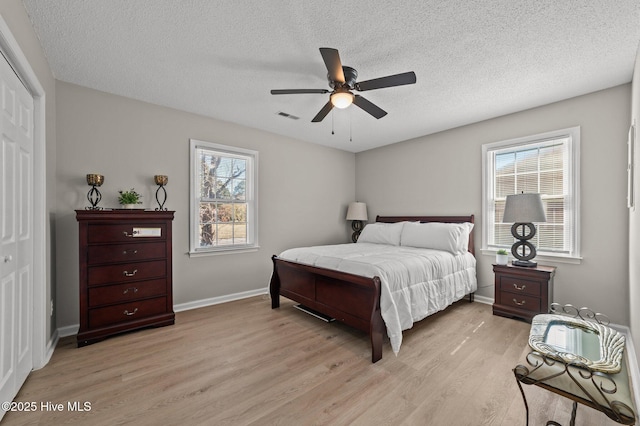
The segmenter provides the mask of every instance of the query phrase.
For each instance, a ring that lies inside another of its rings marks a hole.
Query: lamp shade
[[[534,193],[520,194],[508,195],[506,199],[505,212],[504,210],[503,222],[510,223],[523,223],[546,222],[546,216],[540,194]]]
[[[349,204],[347,213],[346,220],[352,220],[367,221],[368,219],[366,203],[360,202],[353,202]]]

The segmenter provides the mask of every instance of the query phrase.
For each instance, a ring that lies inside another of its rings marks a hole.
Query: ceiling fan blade
[[[325,89],[275,89],[270,91],[272,95],[293,94],[323,94],[330,93],[330,91]]]
[[[387,115],[387,112],[383,110],[363,97],[359,95],[355,95],[354,98],[353,103],[365,111],[373,116],[377,119],[379,119]]]
[[[345,79],[341,61],[339,55],[338,50],[330,48],[319,48],[320,52],[322,56],[328,71],[328,73],[332,81],[343,83],[345,82]]]
[[[332,109],[333,108],[333,104],[329,100],[312,120],[312,122],[321,122]]]
[[[397,86],[412,84],[416,83],[416,74],[412,71],[410,72],[402,73],[356,83],[355,89],[359,91],[364,91]]]

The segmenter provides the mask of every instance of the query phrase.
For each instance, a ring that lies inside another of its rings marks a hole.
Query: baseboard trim
[[[484,296],[474,295],[474,301],[477,302],[485,304],[492,305],[494,304],[494,298]]]
[[[631,375],[632,389],[635,398],[636,412],[636,421],[640,420],[640,367],[638,363],[638,357],[635,351],[633,342],[630,331],[627,327],[628,332],[626,335],[627,339],[626,346],[627,351],[630,375]]]
[[[630,329],[626,326],[615,324],[609,324],[610,327],[616,330],[624,335],[626,340],[625,345],[626,357],[627,355],[628,370],[631,380],[632,393],[633,393],[635,402],[636,420],[640,420],[640,369],[636,352]]]
[[[242,299],[268,294],[268,289],[264,288],[262,289],[253,290],[227,295],[205,299],[174,305],[174,311],[178,312],[205,307]]]
[[[79,324],[74,324],[76,325],[72,325],[58,328],[58,336],[62,338],[62,337],[66,337],[74,335],[77,335],[79,328]]]
[[[41,368],[48,363],[52,356],[58,343],[60,338],[58,330],[56,329],[47,344],[45,352],[45,357],[44,364],[38,368]]]
[[[55,329],[53,334],[50,338],[45,344],[44,350],[43,357],[37,361],[39,363],[33,365],[33,370],[38,370],[46,366],[50,360],[57,345],[59,341],[59,333],[57,329]]]

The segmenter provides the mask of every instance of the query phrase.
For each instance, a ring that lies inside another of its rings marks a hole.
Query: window
[[[515,240],[511,233],[512,224],[502,222],[507,195],[522,193],[540,193],[545,209],[547,222],[536,224],[537,232],[532,242],[536,247],[539,256],[549,256],[571,258],[579,258],[579,141],[580,133],[578,127],[533,136],[483,145],[483,249],[494,250],[501,248],[510,249]]]
[[[257,168],[258,152],[206,142],[191,139],[190,143],[191,175],[190,252],[191,255],[257,248]]]

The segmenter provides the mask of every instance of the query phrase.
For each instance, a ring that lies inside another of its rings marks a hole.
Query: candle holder
[[[154,210],[158,211],[165,211],[167,210],[164,205],[167,199],[167,195],[165,187],[168,182],[168,176],[164,175],[155,175],[154,178],[155,184],[157,184],[158,188],[156,192],[156,200],[159,206],[159,207]],[[161,203],[160,201],[160,190],[162,190],[162,194],[163,198]]]
[[[100,201],[102,197],[101,193],[97,188],[103,184],[104,180],[104,176],[99,174],[87,174],[86,176],[87,184],[92,187],[87,194],[87,198],[91,205],[91,207],[86,207],[87,210],[99,210],[103,208],[97,206]]]

